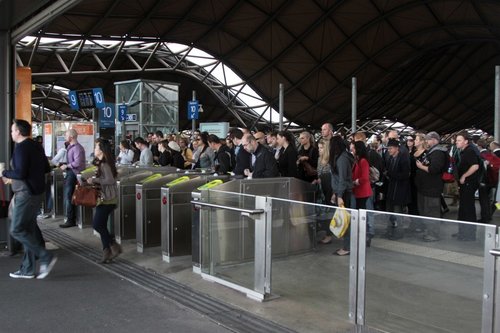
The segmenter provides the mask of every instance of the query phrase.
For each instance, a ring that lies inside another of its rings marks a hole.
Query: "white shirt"
[[[151,150],[148,148],[146,148],[141,151],[140,158],[138,165],[143,166],[152,166],[153,164],[153,156]]]
[[[50,161],[52,165],[58,166],[59,164],[63,164],[67,163],[67,150],[65,147],[61,147],[63,148],[60,148],[52,160]]]
[[[118,156],[119,163],[122,164],[132,164],[132,163],[134,156],[134,151],[131,149],[127,149],[125,150],[120,152]]]

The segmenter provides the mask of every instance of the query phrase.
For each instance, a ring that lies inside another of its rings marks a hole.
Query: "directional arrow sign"
[[[197,100],[193,100],[195,101],[188,101],[188,106],[187,110],[188,114],[188,119],[190,120],[194,119],[198,119],[199,111],[199,104]]]

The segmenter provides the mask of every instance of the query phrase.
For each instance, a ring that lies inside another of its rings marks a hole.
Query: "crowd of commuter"
[[[124,164],[172,166],[183,169],[198,168],[210,169],[221,174],[231,173],[237,177],[259,178],[272,177],[294,177],[317,185],[317,201],[328,205],[370,209],[438,218],[450,211],[443,196],[445,191],[453,198],[452,205],[458,205],[457,220],[489,223],[495,210],[494,199],[497,187],[500,161],[500,146],[491,138],[470,137],[467,132],[461,132],[450,138],[451,142],[444,143],[437,132],[419,132],[402,138],[394,129],[380,135],[373,135],[368,138],[364,132],[358,132],[346,137],[334,132],[332,124],[326,123],[321,126],[321,135],[317,141],[309,131],[300,132],[297,137],[289,131],[253,132],[246,129],[233,128],[225,139],[205,132],[195,132],[192,138],[172,135],[164,135],[160,130],[145,136],[121,141],[117,163]],[[392,241],[412,232],[425,242],[439,241],[441,237],[440,224],[431,219],[426,222],[413,221],[403,229],[401,218],[391,214],[384,237]],[[461,225],[454,237],[461,241],[476,240],[475,225]],[[323,231],[319,244],[329,244],[332,240],[332,234],[327,226],[320,223],[317,228]],[[349,255],[350,238],[345,236],[342,248],[334,252],[338,255]],[[373,222],[369,221],[367,229],[367,246],[375,234]],[[475,196],[479,192],[480,218],[476,218]],[[443,177],[446,172],[452,172],[452,181]]]
[[[193,167],[211,168],[222,173],[230,171],[237,176],[256,178],[269,177],[294,177],[318,185],[318,197],[323,198],[321,203],[350,208],[364,208],[436,218],[443,217],[449,210],[444,195],[445,190],[452,198],[452,205],[458,205],[457,220],[474,222],[489,223],[495,210],[495,196],[497,192],[500,161],[500,145],[491,137],[483,138],[476,136],[472,137],[465,131],[448,138],[451,142],[444,142],[437,132],[419,132],[402,138],[395,129],[368,138],[364,132],[357,132],[348,137],[334,133],[332,124],[326,123],[321,128],[321,136],[318,141],[307,131],[300,132],[297,137],[288,131],[264,133],[260,131],[253,133],[245,129],[232,129],[225,141],[207,133],[199,133],[190,144],[183,140],[184,149],[191,150]],[[406,233],[412,233],[427,242],[439,241],[441,237],[440,224],[431,218],[425,222],[412,222],[404,228],[396,214],[392,215],[388,221],[385,237],[392,240],[401,238]],[[472,241],[476,239],[476,229],[474,225],[461,224],[457,233],[452,235],[461,241]],[[342,256],[350,253],[348,235],[344,240],[343,247],[334,253]],[[320,243],[327,244],[331,242],[332,235],[326,226],[318,226],[326,232]],[[367,243],[369,246],[375,233],[373,223],[368,224]],[[480,219],[476,217],[475,195],[479,195],[480,209]],[[451,179],[443,176],[447,173],[451,173]]]
[[[321,126],[321,135],[317,141],[309,131],[300,132],[297,137],[289,131],[251,132],[246,129],[232,128],[225,139],[212,134],[197,131],[190,137],[179,135],[165,135],[160,131],[132,139],[128,137],[120,142],[115,155],[109,140],[96,139],[93,155],[96,172],[94,176],[78,180],[77,176],[85,167],[85,152],[74,129],[69,129],[65,134],[66,143],[49,162],[52,166],[65,171],[64,196],[65,222],[59,226],[63,228],[76,226],[76,212],[71,200],[77,181],[99,184],[104,194],[95,210],[93,227],[100,234],[103,248],[101,263],[107,263],[122,252],[106,225],[109,214],[115,209],[117,201],[116,179],[117,175],[116,165],[171,166],[181,169],[209,169],[214,172],[243,178],[294,177],[316,185],[316,202],[340,207],[377,210],[438,218],[450,211],[443,196],[445,191],[452,197],[452,205],[458,205],[457,220],[473,222],[490,223],[500,196],[498,191],[500,160],[500,145],[492,138],[470,137],[467,132],[461,132],[450,138],[450,142],[445,143],[437,132],[420,132],[401,138],[395,129],[368,138],[364,132],[358,132],[346,137],[334,132],[332,124],[326,123]],[[10,275],[16,278],[32,278],[36,275],[34,263],[35,257],[41,260],[42,268],[38,275],[39,279],[46,276],[55,263],[55,258],[45,250],[43,238],[36,224],[36,215],[24,211],[22,198],[26,197],[26,202],[37,203],[41,193],[38,174],[28,175],[22,182],[20,165],[26,163],[21,159],[36,158],[36,153],[26,157],[25,149],[34,149],[26,134],[28,129],[24,122],[16,121],[12,128],[14,141],[18,142],[13,160],[12,171],[3,171],[3,180],[12,182],[17,206],[14,216],[12,235],[24,245],[25,256],[19,270]],[[421,222],[413,221],[404,229],[399,215],[390,215],[384,236],[391,241],[410,233],[427,242],[439,241],[442,237],[439,222],[431,219]],[[460,241],[474,241],[476,237],[476,225],[460,224],[457,233],[452,235]],[[333,236],[324,220],[316,227],[323,232],[319,244],[331,244]],[[342,256],[350,254],[350,232],[346,232],[342,247],[333,253]],[[373,221],[369,220],[367,227],[367,247],[375,234]],[[478,193],[481,218],[477,219],[475,200]],[[30,226],[28,231],[21,230],[23,226]]]

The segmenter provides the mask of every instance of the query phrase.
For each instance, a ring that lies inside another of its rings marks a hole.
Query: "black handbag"
[[[310,177],[316,177],[318,176],[317,169],[316,169],[307,161],[301,161],[303,168],[306,175]]]

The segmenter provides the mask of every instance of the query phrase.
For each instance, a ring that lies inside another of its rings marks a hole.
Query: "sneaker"
[[[8,275],[12,278],[27,279],[32,279],[36,276],[34,274],[24,273],[22,273],[19,269],[18,271],[11,273]]]
[[[48,264],[41,264],[40,266],[39,273],[36,278],[39,279],[43,279],[47,276],[48,276],[57,261],[57,257],[54,256],[50,261]]]

